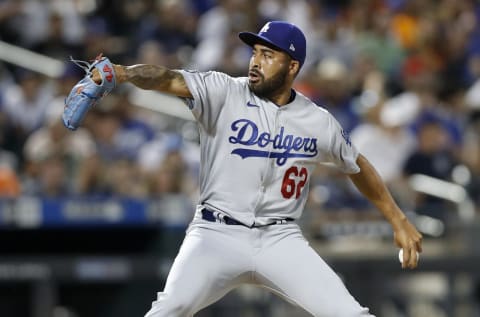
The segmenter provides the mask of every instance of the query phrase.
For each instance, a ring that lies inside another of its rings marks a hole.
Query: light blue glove
[[[71,130],[76,130],[80,125],[89,109],[96,104],[96,102],[113,90],[115,86],[115,74],[113,65],[108,58],[104,57],[100,54],[93,63],[71,59],[75,64],[84,69],[86,73],[85,77],[74,86],[65,101],[64,111],[62,117],[63,122],[66,127]],[[98,84],[91,79],[92,72],[96,67],[102,79],[102,83]]]

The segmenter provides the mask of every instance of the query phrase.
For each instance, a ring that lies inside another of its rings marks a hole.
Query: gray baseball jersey
[[[193,72],[183,71],[182,73],[194,99],[188,99],[188,104],[200,126],[202,168],[200,172],[200,201],[211,208],[221,212],[249,226],[268,223],[278,219],[300,217],[307,198],[310,175],[318,163],[330,162],[346,173],[355,173],[359,171],[356,161],[358,153],[347,135],[333,116],[298,92],[292,102],[286,105],[279,107],[272,102],[258,97],[248,88],[248,78],[233,78],[221,72]]]
[[[172,266],[163,291],[159,293],[145,317],[190,317],[203,308],[214,302],[239,285],[247,283],[262,286],[317,317],[373,317],[367,308],[362,307],[350,294],[336,274],[309,245],[296,222],[280,220],[299,217],[306,201],[310,176],[317,163],[332,163],[346,173],[354,173],[360,171],[355,161],[359,154],[336,120],[325,110],[298,93],[291,103],[280,107],[255,95],[249,90],[247,78],[233,78],[218,72],[182,72],[193,98],[186,101],[199,123],[201,143],[200,203],[178,254]],[[244,224],[233,225],[203,216],[205,206]]]

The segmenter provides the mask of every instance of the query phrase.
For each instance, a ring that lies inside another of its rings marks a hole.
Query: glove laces
[[[91,74],[91,69],[93,68],[94,64],[98,63],[99,60],[96,60],[92,63],[86,62],[88,61],[77,60],[70,56],[70,61],[72,62],[84,70],[87,74]]]

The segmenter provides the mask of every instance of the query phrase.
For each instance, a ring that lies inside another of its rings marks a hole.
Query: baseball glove
[[[65,105],[62,117],[63,122],[66,127],[71,130],[76,130],[80,125],[88,110],[93,106],[103,97],[109,93],[115,86],[115,74],[113,65],[108,58],[104,57],[100,54],[92,63],[71,59],[75,64],[84,69],[86,73],[85,77],[74,86],[65,100]],[[97,69],[101,77],[102,81],[98,84],[92,80],[92,70]]]

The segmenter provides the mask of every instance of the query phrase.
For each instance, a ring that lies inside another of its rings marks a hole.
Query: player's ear
[[[300,69],[300,63],[298,61],[291,59],[289,68],[289,72],[294,78],[297,75]]]

